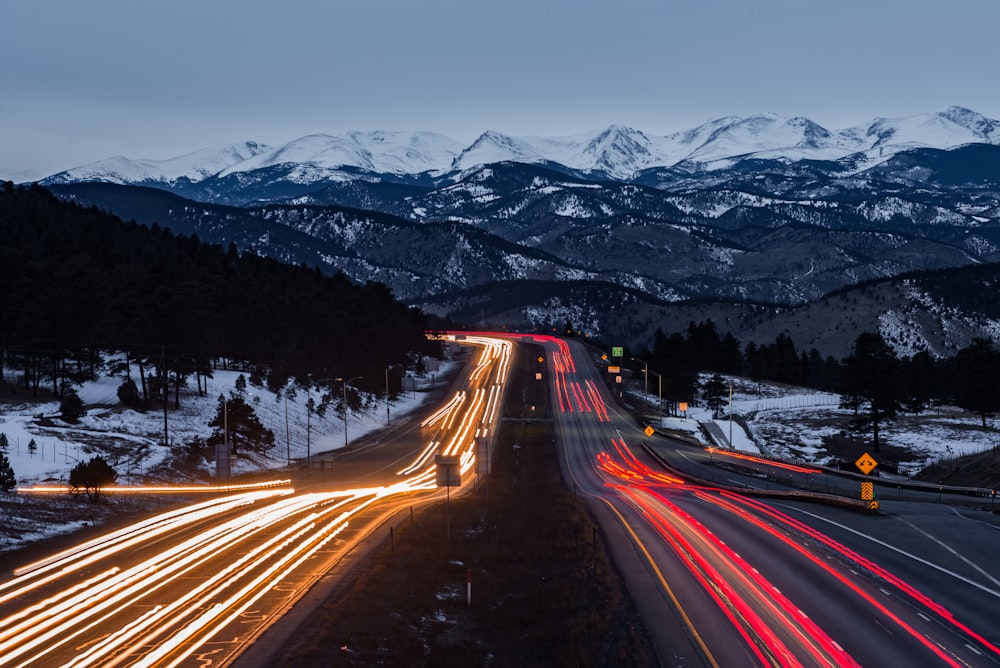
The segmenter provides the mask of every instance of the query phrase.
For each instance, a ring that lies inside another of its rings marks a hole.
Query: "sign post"
[[[435,459],[436,463],[436,482],[438,487],[446,486],[446,531],[447,539],[450,543],[450,487],[453,486],[461,487],[461,477],[460,456],[454,456],[436,455]]]
[[[872,482],[866,480],[861,486],[861,496],[862,500],[867,502],[869,510],[875,511],[879,509],[879,503],[874,497],[874,487]],[[865,452],[855,463],[856,467],[867,477],[878,464],[869,453]]]

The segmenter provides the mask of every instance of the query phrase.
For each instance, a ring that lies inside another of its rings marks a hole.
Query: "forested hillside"
[[[376,389],[388,364],[405,364],[415,352],[435,352],[424,336],[424,314],[397,302],[389,289],[380,284],[355,285],[343,275],[327,276],[315,269],[288,265],[231,247],[227,250],[157,227],[126,223],[103,211],[61,201],[39,186],[17,187],[7,182],[0,190],[0,381],[17,382],[37,391],[40,384],[62,395],[68,380],[87,375],[111,353],[125,353],[144,375],[170,379],[171,387],[194,375],[209,371],[213,360],[235,361],[264,376],[271,385],[279,385],[290,377],[366,376]]]

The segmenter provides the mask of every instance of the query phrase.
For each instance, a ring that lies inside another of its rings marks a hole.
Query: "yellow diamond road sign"
[[[867,476],[877,465],[877,463],[866,451],[854,464]]]
[[[647,425],[645,428],[644,432],[646,435],[648,437],[652,436],[655,432],[655,431],[651,426]]]

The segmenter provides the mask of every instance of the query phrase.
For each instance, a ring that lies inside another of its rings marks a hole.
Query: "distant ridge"
[[[946,149],[973,143],[1000,144],[1000,122],[965,108],[953,106],[940,111],[900,118],[880,118],[847,129],[830,130],[804,117],[786,118],[770,114],[712,119],[696,127],[662,137],[620,125],[566,137],[517,137],[490,130],[483,133],[467,147],[437,132],[349,132],[339,135],[316,134],[304,136],[275,148],[251,141],[211,148],[160,161],[115,157],[61,171],[40,181],[44,185],[91,181],[139,185],[196,184],[210,178],[221,178],[281,167],[286,180],[301,184],[371,179],[376,175],[449,177],[455,179],[481,166],[506,161],[554,165],[624,181],[635,179],[644,171],[692,164],[705,171],[727,167],[739,159],[793,160],[838,160],[854,155],[857,169],[866,169],[903,151],[921,148]]]

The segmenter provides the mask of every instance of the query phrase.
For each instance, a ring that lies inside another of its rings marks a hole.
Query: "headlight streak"
[[[254,483],[223,485],[191,485],[187,486],[155,485],[134,485],[101,487],[103,493],[147,494],[184,493],[218,493],[250,491],[291,485],[291,481],[286,479]],[[33,486],[16,488],[18,493],[36,493],[40,494],[57,493],[66,493],[69,485],[35,485]]]
[[[0,620],[0,665],[51,665],[53,657],[74,651],[66,666],[77,668],[90,665],[115,666],[139,660],[138,665],[177,665],[291,574],[344,530],[350,517],[386,497],[436,489],[435,468],[430,458],[437,451],[458,456],[463,473],[475,467],[477,438],[489,436],[497,420],[513,349],[511,342],[489,337],[471,337],[471,344],[484,346],[470,376],[470,393],[460,392],[422,424],[448,436],[430,443],[401,474],[406,478],[393,485],[328,493],[296,494],[291,488],[274,488],[284,482],[254,487],[255,491],[211,500],[159,515],[17,569],[17,578],[0,585],[0,602],[13,600],[44,587],[52,587],[102,559],[113,559],[144,542],[163,539],[167,532],[266,500],[264,508],[250,508],[218,526],[204,530],[140,563],[103,571]],[[278,532],[258,545],[248,542],[264,532]],[[202,488],[171,487],[170,491],[210,491]],[[213,492],[236,490],[236,486],[211,488]],[[218,559],[235,555],[218,568]],[[179,585],[182,579],[196,580],[190,585]],[[321,520],[340,510],[328,523]],[[240,545],[254,546],[242,553]]]
[[[93,665],[91,660],[99,656],[107,656],[113,647],[119,646],[123,638],[127,639],[134,634],[135,629],[144,626],[147,619],[154,617],[160,612],[163,606],[154,606],[132,622],[112,633],[97,643],[90,646],[83,652],[77,655],[68,663],[63,665],[62,668],[73,668]]]
[[[163,643],[152,653],[144,657],[134,665],[139,666],[154,666],[157,661],[171,653],[187,639],[214,620],[223,612],[230,611],[226,619],[217,623],[216,627],[224,627],[233,621],[274,586],[278,584],[323,546],[348,526],[347,518],[369,506],[376,499],[372,498],[358,507],[333,519],[324,527],[304,540],[222,603],[216,604],[205,614],[186,626],[182,632],[171,637],[169,642]],[[199,645],[193,645],[167,665],[172,666],[176,665],[197,649]],[[272,554],[283,552],[284,544],[272,550]]]
[[[4,641],[25,628],[32,628],[37,620],[31,619],[19,625],[9,628],[13,624],[18,621],[46,611],[46,609],[58,603],[83,591],[89,590],[100,582],[118,574],[121,569],[114,567],[69,587],[53,596],[38,603],[34,604],[4,618],[0,622],[0,642]]]
[[[74,634],[69,631],[74,627],[78,627],[83,620],[90,619],[118,604],[124,604],[134,596],[154,591],[164,585],[173,574],[201,563],[227,547],[235,539],[258,529],[260,522],[270,517],[278,519],[293,505],[301,502],[294,498],[280,502],[273,507],[256,510],[245,516],[227,522],[218,529],[198,535],[163,553],[125,570],[94,588],[53,605],[47,602],[44,612],[33,617],[30,628],[22,626],[15,630],[20,634],[12,636],[0,644],[0,664],[48,641],[47,651],[59,646],[75,637],[85,629],[78,629]]]
[[[79,560],[81,556],[97,552],[103,557],[174,529],[178,526],[200,520],[215,514],[271,497],[292,494],[292,489],[250,493],[208,501],[164,513],[80,544],[72,548],[14,570],[13,574],[18,577],[53,570],[62,563],[74,560],[67,568],[77,570],[91,562]],[[0,591],[13,587],[19,587],[19,591],[23,592],[21,580],[12,580],[0,585]],[[9,600],[10,596],[0,596],[0,603]]]
[[[225,588],[231,586],[234,580],[231,575],[238,577],[246,573],[257,564],[272,558],[286,548],[295,538],[304,534],[315,525],[318,513],[312,512],[296,523],[250,551],[218,572],[168,605],[161,606],[159,614],[146,620],[141,627],[137,627],[133,636],[155,626],[154,630],[142,638],[124,637],[118,645],[131,642],[133,646],[146,646],[182,621],[184,616],[183,607],[191,611],[210,603],[209,598],[220,595]],[[323,514],[333,512],[353,499],[343,499],[342,501],[323,511]],[[326,495],[312,495],[318,506],[327,501]],[[120,660],[105,664],[105,668],[119,664]],[[192,599],[204,593],[201,600],[196,601]],[[310,502],[305,502],[302,507],[311,507]]]
[[[421,427],[426,427],[434,424],[448,416],[450,412],[454,410],[464,399],[465,392],[459,391],[445,404],[423,421],[421,423]]]
[[[464,414],[461,423],[456,430],[455,434],[447,446],[443,449],[442,454],[447,455],[453,455],[460,454],[461,447],[470,443],[469,433],[476,427],[482,414],[485,403],[485,393],[483,389],[477,389],[473,400],[468,410]]]
[[[124,605],[134,596],[147,594],[161,587],[167,578],[178,572],[187,572],[224,549],[233,539],[234,532],[224,528],[213,533],[218,537],[206,543],[204,535],[196,537],[154,559],[149,560],[121,574],[115,583],[104,582],[96,591],[85,592],[46,610],[45,619],[32,618],[30,628],[14,629],[21,634],[0,645],[0,665],[44,643],[49,643],[44,649],[43,655],[67,642],[87,628],[79,629],[80,623],[120,604]],[[328,501],[334,497],[351,497],[353,493],[338,492],[304,500],[289,500],[263,512],[256,512],[242,533],[260,530],[290,512]],[[381,488],[361,490],[359,496],[379,497],[408,488],[404,485],[388,490]],[[201,548],[193,553],[190,548],[200,544]],[[226,526],[240,523],[238,519],[230,522]],[[105,621],[99,620],[89,626]]]
[[[440,442],[438,441],[431,441],[424,449],[413,463],[408,467],[397,472],[397,475],[408,475],[420,469],[429,461],[431,457],[435,455]]]

